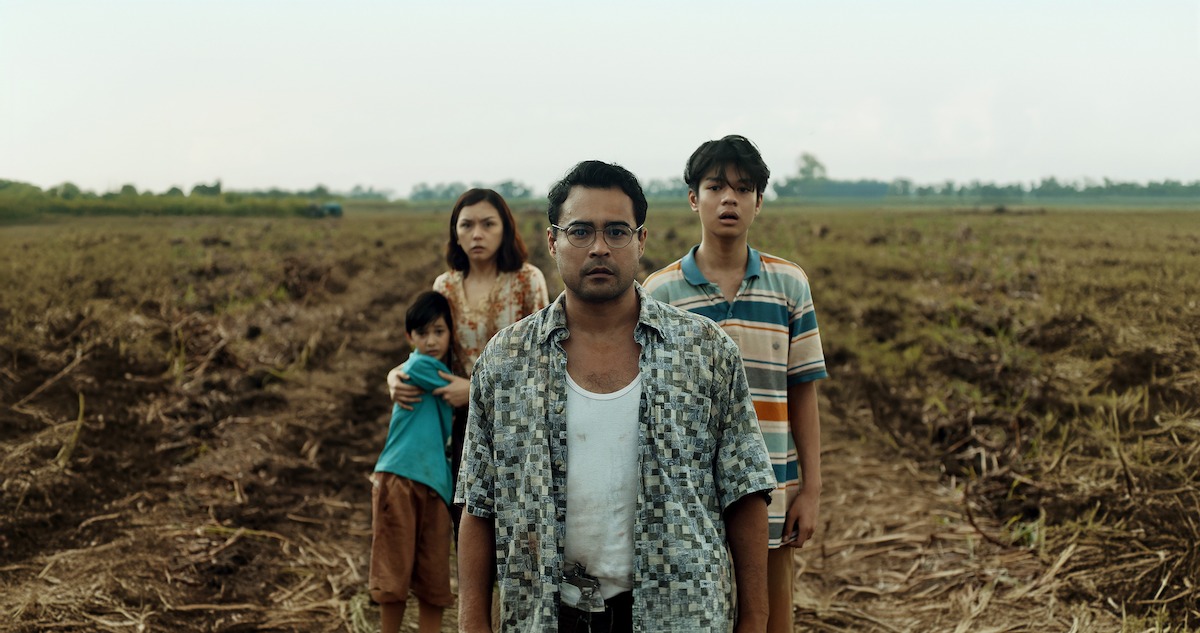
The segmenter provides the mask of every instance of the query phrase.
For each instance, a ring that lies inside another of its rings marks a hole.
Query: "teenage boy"
[[[450,305],[442,294],[426,290],[414,299],[405,316],[406,337],[413,351],[401,367],[409,382],[425,390],[410,410],[395,403],[385,445],[378,459],[372,479],[372,545],[369,570],[369,591],[373,600],[381,605],[381,633],[397,633],[401,626],[410,589],[418,600],[418,630],[422,633],[439,632],[444,608],[453,604],[449,578],[451,523],[449,508],[453,494],[450,469],[445,452],[451,435],[452,413],[450,405],[430,392],[449,383],[439,373],[448,372],[453,322]]]
[[[768,594],[769,612],[768,631],[792,632],[793,551],[813,536],[818,520],[820,489],[820,426],[815,382],[827,376],[809,283],[803,270],[795,263],[750,248],[747,233],[761,209],[770,172],[756,147],[745,137],[732,135],[700,145],[687,162],[684,177],[692,210],[698,214],[702,228],[701,243],[677,261],[651,275],[643,286],[657,299],[706,316],[717,322],[736,341],[742,356],[760,427],[767,445],[778,483],[769,508]]]

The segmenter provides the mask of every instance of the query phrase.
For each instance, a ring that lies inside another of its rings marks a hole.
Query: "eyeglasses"
[[[565,232],[568,242],[573,246],[579,248],[586,248],[591,246],[595,241],[597,229],[591,225],[579,223],[563,227],[551,224],[554,229]],[[623,248],[630,243],[634,235],[639,233],[644,228],[644,224],[635,228],[631,228],[626,224],[611,224],[602,228],[605,243],[612,248]]]

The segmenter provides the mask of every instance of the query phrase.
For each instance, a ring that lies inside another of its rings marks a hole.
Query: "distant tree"
[[[189,195],[192,196],[219,196],[221,193],[221,180],[216,180],[213,185],[205,185],[201,183],[196,184],[192,189]]]
[[[386,201],[389,197],[390,191],[377,191],[370,187],[365,188],[361,185],[355,185],[349,193],[343,196],[348,198],[362,200],[381,200]]]
[[[319,184],[308,192],[302,192],[301,195],[312,199],[323,199],[331,197],[329,189],[323,185]]]
[[[180,197],[184,196],[184,192],[177,186],[173,186],[162,195],[165,197]]]
[[[826,167],[813,155],[809,153],[802,153],[799,159],[797,175],[802,180],[812,182],[827,179],[827,174]]]
[[[1062,184],[1054,177],[1045,177],[1036,185],[1031,187],[1031,193],[1038,198],[1058,198],[1076,194],[1078,191],[1075,185],[1070,183]]]
[[[803,193],[803,184],[801,180],[797,178],[777,180],[770,185],[779,198],[792,198],[801,196]]]
[[[82,197],[82,192],[78,186],[70,182],[64,182],[53,190],[58,197],[64,200],[73,200]]]
[[[18,181],[0,180],[0,195],[8,197],[21,197],[25,198],[40,197],[45,193],[38,187],[34,185]]]
[[[887,192],[889,196],[904,197],[908,197],[912,194],[913,188],[913,181],[905,178],[895,178],[890,184]]]
[[[414,186],[410,194],[409,199],[415,201],[446,200],[455,200],[464,192],[469,188],[465,183],[455,181],[451,183],[440,183],[432,185],[422,182]]]
[[[797,171],[794,177],[790,179],[780,179],[773,184],[773,188],[778,196],[784,198],[791,197],[814,196],[828,195],[826,186],[829,182],[826,167],[813,154],[804,152],[797,161]]]
[[[653,179],[646,182],[643,188],[647,198],[668,199],[684,199],[688,196],[689,186],[680,178],[673,178],[669,179]]]
[[[532,198],[533,192],[531,188],[523,183],[511,180],[504,180],[490,187],[507,200]]]
[[[122,197],[136,197],[138,194],[136,187],[131,184],[125,184],[120,188],[119,195]]]

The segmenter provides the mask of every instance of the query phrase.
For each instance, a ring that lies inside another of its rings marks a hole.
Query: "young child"
[[[452,409],[443,399],[430,392],[449,383],[437,372],[447,372],[452,338],[450,303],[440,294],[427,290],[416,297],[405,314],[406,337],[413,351],[402,367],[411,382],[425,391],[410,411],[394,404],[386,444],[378,459],[372,480],[373,535],[368,586],[372,599],[381,605],[382,633],[396,633],[400,629],[410,589],[419,601],[419,632],[438,633],[444,608],[453,605],[450,583],[451,522],[449,508],[453,493],[446,449],[451,433]]]
[[[770,173],[757,148],[745,137],[734,135],[703,143],[689,158],[684,174],[690,205],[699,217],[702,230],[701,243],[677,261],[651,275],[643,286],[657,299],[706,316],[717,322],[736,341],[742,356],[759,423],[776,473],[777,487],[769,505],[768,600],[769,607],[768,632],[792,631],[793,550],[812,537],[817,525],[821,484],[820,461],[820,429],[815,382],[827,376],[810,288],[804,271],[792,262],[750,248],[747,232],[762,208],[763,196]]]

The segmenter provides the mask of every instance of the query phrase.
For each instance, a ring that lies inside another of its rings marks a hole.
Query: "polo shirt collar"
[[[696,245],[681,259],[681,268],[685,279],[690,285],[699,286],[710,283],[700,270],[696,261],[695,255],[700,245]],[[758,277],[761,273],[761,254],[755,249],[748,246],[748,259],[744,279],[750,279]]]

